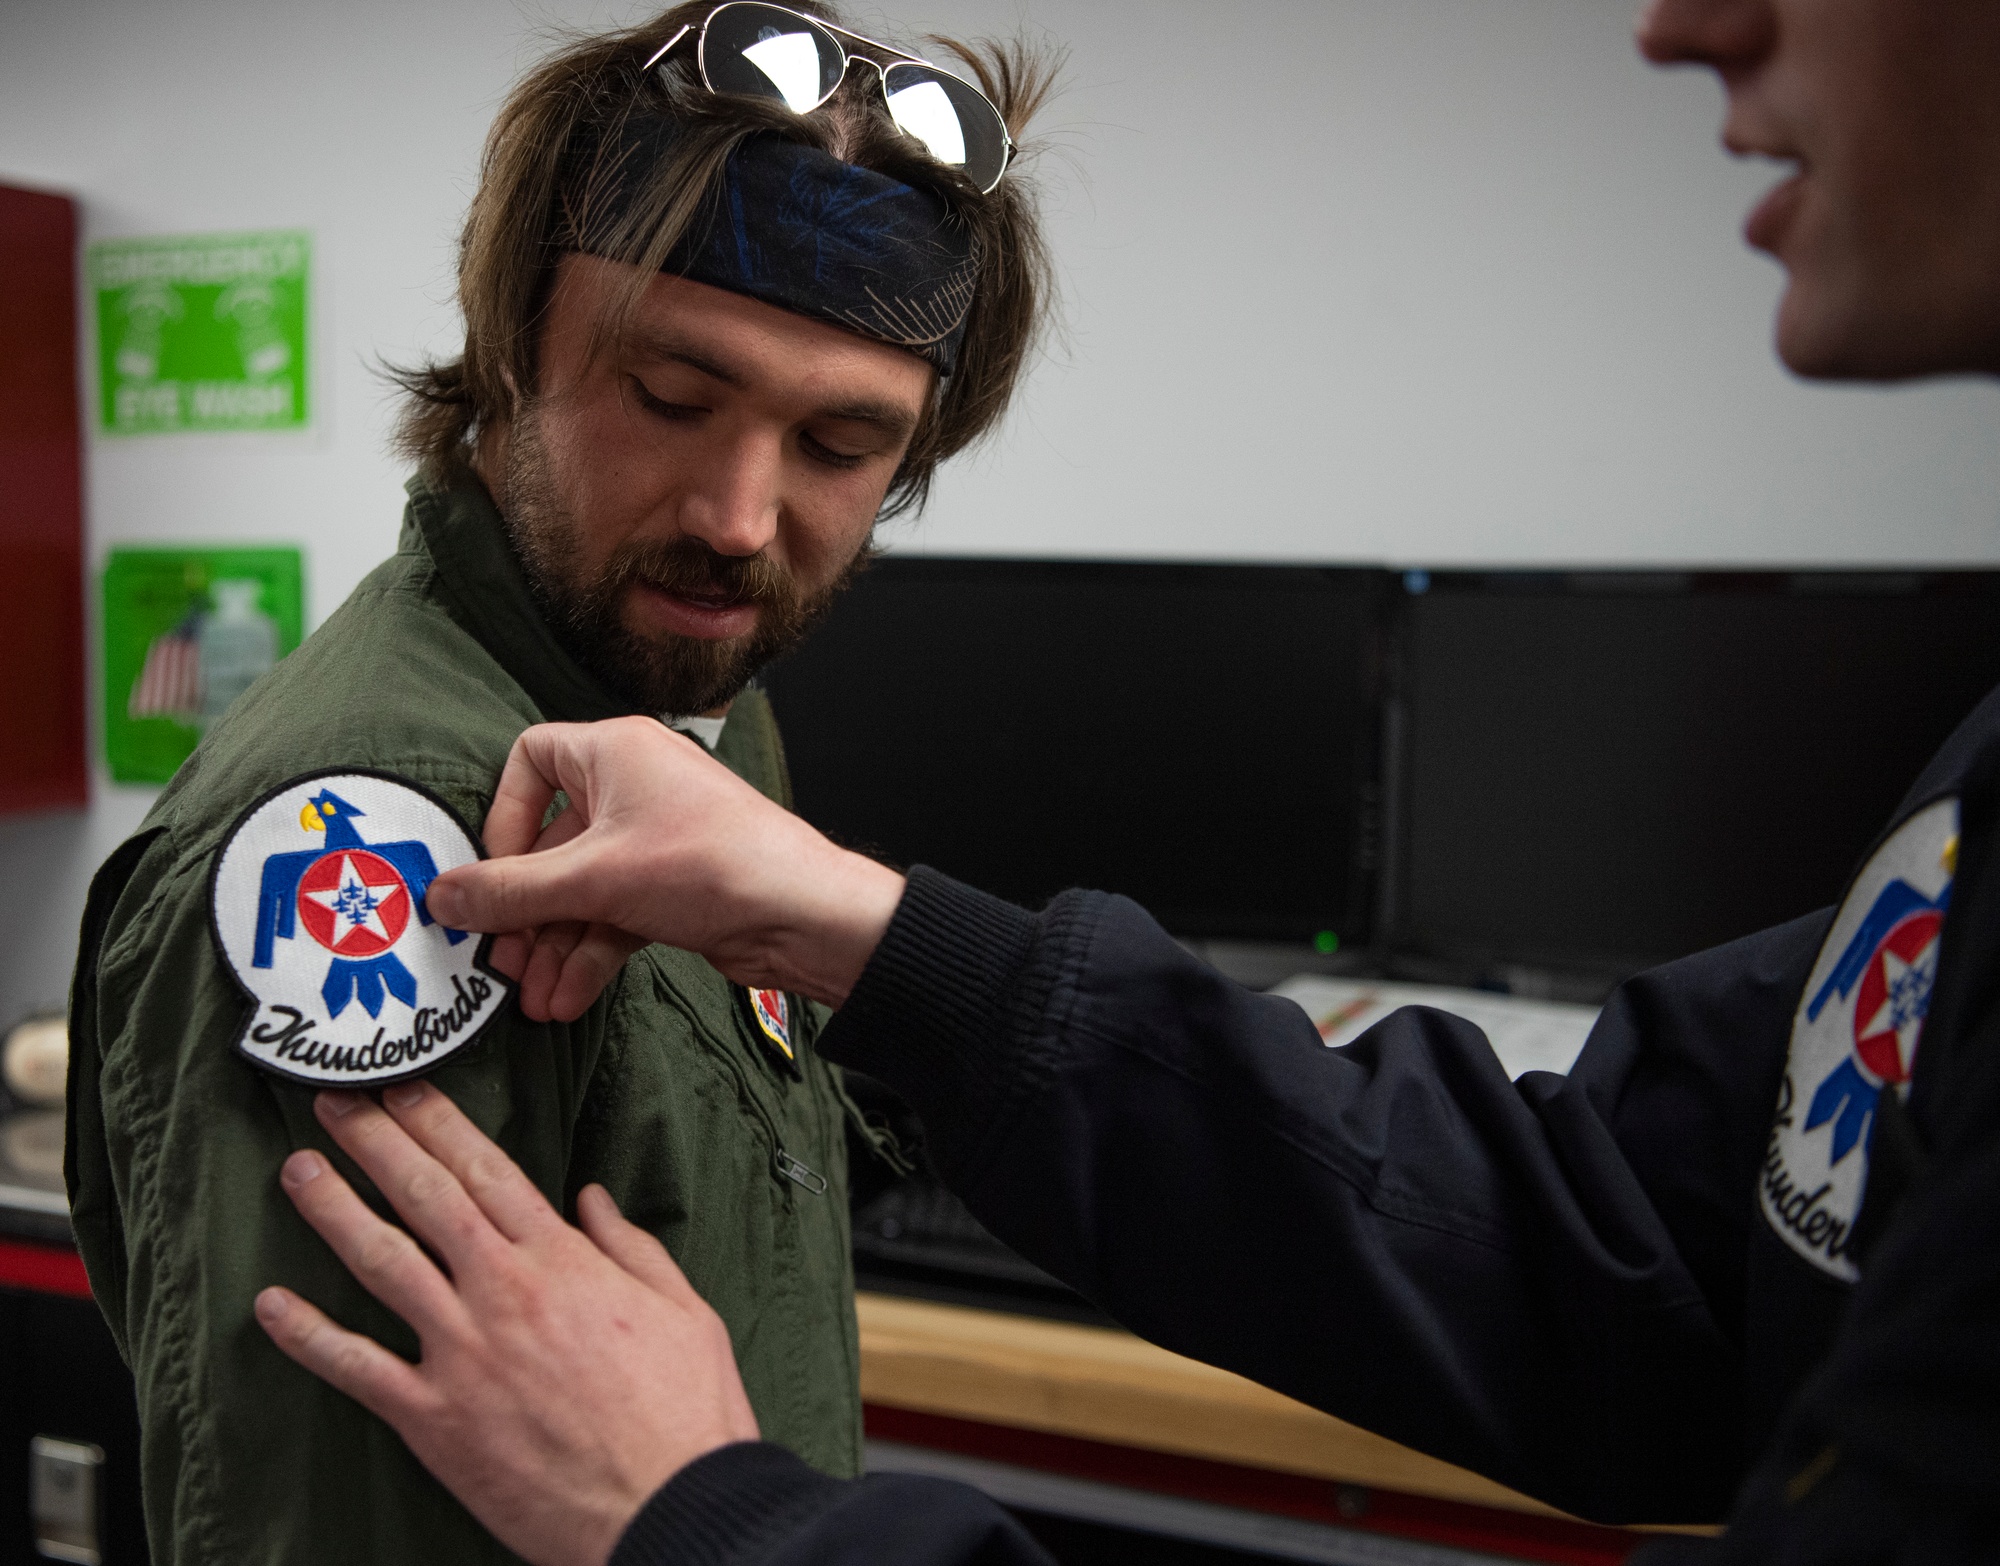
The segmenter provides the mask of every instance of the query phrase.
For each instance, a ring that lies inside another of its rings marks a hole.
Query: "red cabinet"
[[[82,805],[87,802],[81,445],[77,380],[76,216],[74,203],[60,196],[0,186],[0,812]]]

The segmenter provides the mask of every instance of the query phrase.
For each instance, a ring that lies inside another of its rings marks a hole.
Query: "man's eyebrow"
[[[739,371],[673,338],[642,331],[634,334],[627,342],[634,355],[647,360],[677,363],[686,366],[734,388],[739,388],[746,384],[746,377]]]
[[[818,412],[820,417],[840,421],[848,421],[872,424],[892,438],[900,439],[909,435],[915,428],[917,417],[911,410],[900,404],[884,401],[865,401],[825,407]]]
[[[649,361],[675,363],[689,367],[732,388],[743,388],[749,379],[741,371],[664,334],[637,331],[628,340],[629,349],[635,356]],[[820,418],[871,424],[893,439],[902,440],[913,432],[921,415],[905,405],[889,400],[864,400],[830,405],[816,411]]]

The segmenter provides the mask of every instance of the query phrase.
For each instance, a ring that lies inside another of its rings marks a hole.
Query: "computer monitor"
[[[1399,595],[1396,818],[1385,920],[1391,950],[1489,969],[1506,964],[1620,974],[1739,936],[1830,904],[1931,754],[2000,676],[2000,573],[1654,573],[1410,572]]]
[[[767,674],[802,814],[834,838],[904,865],[922,862],[1030,907],[1073,885],[1129,894],[1179,936],[1336,945],[1367,934],[1379,717],[1380,612],[1395,579],[1380,571],[1277,566],[888,557],[876,562],[804,645]]]

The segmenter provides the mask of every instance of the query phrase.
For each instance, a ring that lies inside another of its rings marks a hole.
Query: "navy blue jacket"
[[[2000,1004],[2000,691],[1973,713],[1912,789],[1840,906],[1635,977],[1614,993],[1573,1072],[1509,1079],[1475,1027],[1426,1007],[1401,1010],[1343,1049],[1327,1049],[1297,1006],[1238,987],[1187,955],[1131,902],[1075,891],[1033,915],[918,869],[885,939],[821,1048],[899,1090],[923,1119],[942,1173],[992,1232],[1143,1335],[1595,1521],[1731,1523],[1722,1540],[1653,1545],[1646,1558],[1809,1563],[1966,1561],[2000,1555]],[[1024,1562],[1044,1559],[1006,1516],[970,1490],[914,1477],[826,1481],[772,1447],[749,1445],[710,1455],[668,1484],[634,1523],[615,1561]]]

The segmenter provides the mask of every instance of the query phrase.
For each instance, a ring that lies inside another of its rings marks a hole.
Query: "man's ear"
[[[471,465],[504,515],[507,503],[503,480],[508,467],[508,448],[514,422],[520,408],[521,400],[512,375],[504,369],[500,373],[507,390],[509,407],[505,416],[483,420],[474,441]]]
[[[505,416],[484,420],[475,440],[472,466],[504,513],[507,502],[501,478],[506,472],[508,463],[507,452],[513,425],[520,413],[523,401],[517,379],[510,366],[502,363],[497,370],[506,394],[507,408]]]

